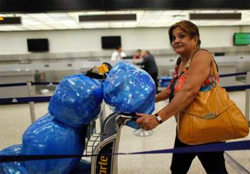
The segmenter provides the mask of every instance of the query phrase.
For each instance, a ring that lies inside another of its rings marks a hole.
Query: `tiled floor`
[[[131,128],[126,126],[122,128],[119,152],[131,152],[164,149],[172,148],[173,146],[175,134],[175,128],[176,124],[174,119],[172,118],[167,121],[153,130],[153,135],[146,137],[139,137],[134,135],[134,130]],[[0,105],[0,125],[1,129],[0,138],[0,150],[4,148],[12,145],[21,143],[22,134],[31,123],[29,105],[25,104],[19,104],[17,105]],[[169,174],[172,154],[163,154],[161,155],[143,155],[123,156],[119,156],[118,161],[118,174]],[[250,151],[232,151],[228,152],[232,157],[246,168],[250,170]],[[233,92],[229,95],[237,104],[239,106],[243,113],[245,113],[245,92]],[[201,164],[197,158],[195,158],[188,173],[191,174],[202,174],[206,171],[202,168]],[[43,116],[47,111],[48,103],[35,103],[36,118]],[[230,174],[236,174],[240,172],[231,167],[227,162],[226,166]],[[161,109],[167,103],[162,102],[156,105],[156,110]],[[107,107],[106,110],[107,114],[112,113]],[[250,136],[243,139],[250,139]]]

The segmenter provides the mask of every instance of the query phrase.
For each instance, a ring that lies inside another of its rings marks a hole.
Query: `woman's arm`
[[[193,57],[189,67],[188,75],[187,79],[184,83],[183,88],[180,90],[169,104],[157,113],[162,117],[163,122],[164,121],[166,120],[170,117],[178,113],[184,109],[186,107],[194,100],[200,89],[200,88],[206,79],[207,79],[210,72],[211,64],[211,56],[207,51],[201,50],[196,53]]]
[[[201,86],[207,78],[210,72],[211,62],[211,55],[207,52],[203,50],[199,50],[193,57],[191,63],[189,67],[188,77],[184,84],[182,89],[177,93],[170,103],[158,112],[158,116],[159,114],[161,118],[164,121],[168,119],[172,116],[180,112],[194,100],[199,91]],[[158,123],[154,116],[153,116],[146,114],[138,114],[141,118],[137,119],[137,123],[142,127],[147,127],[147,129],[152,129],[158,125]]]
[[[170,93],[167,88],[165,89],[156,95],[155,100],[156,103],[167,99],[169,98],[169,95]]]

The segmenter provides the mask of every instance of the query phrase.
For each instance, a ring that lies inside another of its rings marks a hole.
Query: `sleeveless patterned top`
[[[173,88],[174,92],[173,90],[173,97],[176,93],[176,92],[180,91],[184,84],[188,76],[188,71],[190,63],[190,62],[192,58],[191,57],[185,69],[180,73],[178,73],[178,68],[180,64],[181,61],[177,61],[177,62],[174,69],[174,73],[171,81],[167,88],[167,91],[170,92],[171,92],[171,88]],[[216,83],[216,81],[218,85],[219,81],[219,74],[216,78],[216,76],[209,75],[207,79],[205,80],[200,89],[200,91],[209,91]],[[176,81],[174,85],[174,87],[171,86],[176,79]],[[197,50],[193,55],[198,51],[200,50]],[[206,49],[205,51],[207,51]],[[170,99],[171,101],[171,98]]]

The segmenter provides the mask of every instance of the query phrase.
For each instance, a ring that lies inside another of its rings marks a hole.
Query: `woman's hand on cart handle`
[[[140,117],[141,118],[139,118],[136,120],[138,125],[143,129],[145,130],[149,130],[153,129],[159,125],[158,121],[157,121],[155,116],[153,115],[148,114],[136,113],[136,115]]]

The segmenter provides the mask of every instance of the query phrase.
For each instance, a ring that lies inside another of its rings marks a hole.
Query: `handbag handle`
[[[217,78],[218,74],[217,68],[215,62],[215,61],[213,56],[209,53],[212,61],[211,69],[212,71],[211,70],[211,75],[216,76]]]
[[[201,49],[197,50],[193,53],[193,54],[190,61],[190,63],[195,53],[199,51],[199,50],[203,50],[209,53],[210,56],[212,61],[211,68],[211,75],[216,77],[216,82],[215,83],[217,86],[217,78],[218,74],[217,67],[215,63],[214,57],[212,56],[208,50],[204,49]]]
[[[218,84],[217,77],[218,79],[218,73],[216,64],[213,56],[208,52],[210,55],[212,61],[211,68],[211,75],[215,77],[215,86],[219,85]]]

